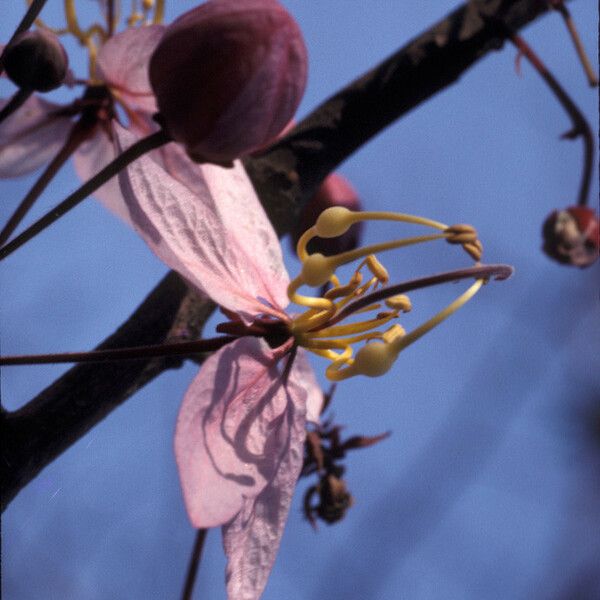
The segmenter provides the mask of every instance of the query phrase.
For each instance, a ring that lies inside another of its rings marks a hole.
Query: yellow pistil
[[[412,308],[410,299],[404,294],[392,294],[386,298],[385,291],[376,293],[378,301],[368,302],[367,292],[373,292],[380,286],[386,287],[389,281],[388,272],[374,253],[442,239],[451,244],[459,244],[476,262],[481,258],[482,246],[473,227],[466,225],[449,226],[426,218],[391,212],[354,212],[342,207],[334,207],[323,212],[314,226],[302,235],[297,245],[297,253],[302,263],[301,273],[289,284],[288,295],[291,301],[306,308],[304,313],[293,319],[290,329],[297,343],[310,351],[331,361],[325,373],[330,380],[337,381],[356,375],[379,376],[388,371],[401,351],[451,315],[469,300],[480,288],[486,280],[478,279],[461,296],[419,327],[408,333],[397,323],[384,331],[378,329]],[[351,225],[365,220],[376,221],[395,221],[434,228],[436,233],[410,237],[370,245],[330,256],[324,256],[320,253],[308,254],[307,245],[316,236],[327,238],[343,235]],[[347,284],[341,284],[335,272],[340,266],[361,260]],[[343,324],[336,324],[348,315],[375,311],[381,307],[381,299],[388,310],[377,313],[369,319]],[[332,286],[321,296],[303,296],[297,292],[304,284],[311,287]],[[372,275],[363,283],[362,268],[369,270]],[[353,345],[365,342],[353,357]]]

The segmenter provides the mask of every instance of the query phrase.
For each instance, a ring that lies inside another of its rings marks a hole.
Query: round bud
[[[3,60],[5,70],[9,78],[22,89],[46,92],[59,87],[63,82],[67,73],[68,59],[66,52],[56,36],[51,32],[44,30],[34,30],[21,33],[15,39],[6,49]]]
[[[183,144],[191,158],[199,162],[227,163],[266,144],[275,138],[291,119],[300,101],[306,84],[307,53],[299,27],[289,13],[275,0],[209,0],[175,20],[165,31],[150,60],[149,75],[152,88],[155,94],[163,126],[173,139]]]
[[[319,253],[311,254],[304,262],[301,275],[305,283],[312,287],[318,287],[327,283],[333,272],[330,261],[328,258]]]
[[[600,243],[599,239],[600,231],[598,216],[590,208],[582,206],[571,206],[564,210],[554,211],[549,215],[543,225],[542,232],[544,241],[543,250],[546,254],[558,262],[583,268],[592,265],[599,256]]]
[[[354,360],[353,368],[357,373],[372,377],[377,377],[386,373],[392,366],[396,358],[396,354],[390,345],[383,342],[376,342],[368,343],[359,349]]]
[[[310,241],[307,248],[311,252],[319,252],[325,255],[331,255],[354,249],[359,245],[362,226],[361,221],[350,225],[348,217],[352,212],[361,211],[361,203],[356,192],[345,178],[340,175],[333,173],[326,178],[315,195],[307,204],[302,211],[297,224],[292,233],[291,240],[294,248],[303,233],[316,224],[320,237]]]

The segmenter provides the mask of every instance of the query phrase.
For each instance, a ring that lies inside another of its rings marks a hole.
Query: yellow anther
[[[355,221],[353,217],[356,214],[344,207],[338,206],[334,206],[323,211],[318,218],[315,225],[316,234],[320,237],[325,238],[330,238],[339,236],[344,234]]]
[[[451,244],[458,244],[462,245],[464,250],[476,261],[479,261],[482,255],[483,247],[478,238],[476,230],[472,226],[464,224],[458,224],[446,228],[444,233],[448,233],[447,242]]]
[[[127,24],[129,28],[131,28],[138,24],[140,22],[144,20],[144,18],[143,14],[138,12],[133,12],[127,19]]]
[[[389,280],[389,275],[387,269],[383,265],[376,257],[375,255],[370,255],[365,258],[365,263],[367,267],[380,283],[387,284]]]
[[[154,6],[154,0],[142,0],[142,7],[144,11],[148,11],[152,9]]]
[[[395,324],[382,334],[382,338],[384,342],[388,343],[392,343],[397,339],[405,335],[405,331],[403,327],[397,324]]]
[[[385,300],[386,307],[399,311],[404,312],[408,312],[412,309],[412,305],[408,295],[401,294],[389,298]]]
[[[303,264],[301,275],[302,280],[308,285],[312,287],[318,287],[323,285],[328,282],[334,271],[335,267],[332,263],[331,259],[320,253],[314,253],[316,254],[309,255]]]

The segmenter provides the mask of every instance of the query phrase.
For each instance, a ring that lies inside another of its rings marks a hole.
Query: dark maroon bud
[[[543,250],[546,254],[558,262],[583,268],[592,265],[599,256],[600,242],[599,237],[600,233],[599,218],[593,210],[584,206],[572,206],[562,210],[552,212],[547,218],[543,225],[542,232],[544,241]]]
[[[325,209],[335,206],[342,206],[353,211],[361,211],[361,203],[356,192],[347,180],[339,174],[333,173],[326,178],[316,193],[303,209],[297,224],[291,235],[291,241],[294,250],[301,235],[315,224],[318,217]],[[362,222],[350,226],[347,232],[340,236],[332,238],[315,238],[309,242],[307,249],[311,253],[319,252],[327,256],[354,249],[359,245],[362,228]]]
[[[307,53],[299,27],[287,11],[275,0],[211,0],[181,16],[167,28],[150,61],[149,74],[164,127],[173,139],[183,144],[192,159],[201,162],[229,163],[234,159],[266,145],[275,138],[291,119],[300,101],[306,84]]]
[[[55,34],[45,30],[34,30],[21,33],[6,49],[3,60],[5,70],[9,78],[22,89],[46,92],[61,86],[66,76],[68,67],[68,56]]]

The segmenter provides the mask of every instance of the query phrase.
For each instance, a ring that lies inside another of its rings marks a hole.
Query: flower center
[[[444,320],[469,300],[480,288],[486,279],[481,277],[450,305],[410,333],[399,324],[383,327],[401,314],[411,310],[411,300],[404,294],[398,294],[393,285],[386,294],[389,277],[387,271],[374,253],[420,243],[443,239],[452,244],[459,244],[478,264],[483,249],[474,228],[468,225],[449,226],[426,218],[390,212],[354,212],[342,207],[334,207],[323,211],[314,226],[304,233],[297,245],[297,253],[302,263],[302,272],[288,286],[288,295],[291,301],[306,308],[305,312],[293,319],[290,328],[297,344],[331,361],[325,373],[330,380],[337,381],[360,374],[375,377],[387,372],[402,350]],[[439,233],[404,238],[363,247],[331,256],[307,253],[307,245],[313,237],[331,238],[341,236],[355,223],[368,220],[401,222],[430,227]],[[354,273],[345,285],[334,273],[340,266],[360,261]],[[303,285],[324,288],[320,296],[303,296],[296,292]],[[374,313],[369,319],[337,325],[351,314]],[[383,289],[377,292],[377,302],[369,303],[370,296],[380,285]],[[354,356],[354,345],[364,343]],[[368,273],[366,279],[363,270]]]
[[[113,34],[120,19],[121,11],[121,0],[116,0],[105,2],[104,19],[105,24],[93,23],[85,29],[81,27],[76,13],[75,0],[64,0],[64,8],[66,23],[66,27],[58,29],[50,27],[40,19],[36,19],[37,26],[51,31],[57,35],[73,35],[81,45],[87,48],[89,57],[89,77],[92,83],[98,83],[96,71],[96,61],[98,50]],[[163,22],[165,0],[131,0],[131,13],[124,19],[128,27],[140,26],[159,23]]]

